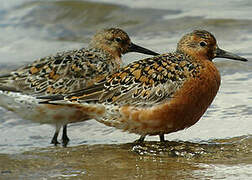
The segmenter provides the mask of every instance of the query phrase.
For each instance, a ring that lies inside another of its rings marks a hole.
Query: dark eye
[[[117,37],[115,39],[116,42],[121,42],[123,40],[121,38]]]
[[[200,46],[204,47],[208,44],[206,42],[202,41],[201,43],[200,41]]]

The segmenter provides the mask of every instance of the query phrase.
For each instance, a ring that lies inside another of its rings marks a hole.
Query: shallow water
[[[0,72],[2,73],[40,57],[46,56],[64,50],[85,47],[95,31],[103,27],[117,26],[126,30],[134,42],[162,53],[174,50],[179,39],[183,34],[197,28],[210,30],[216,37],[220,47],[248,58],[250,62],[244,63],[221,59],[215,59],[216,64],[222,75],[222,84],[219,92],[212,105],[198,123],[186,130],[166,135],[167,143],[157,143],[158,137],[147,137],[147,142],[142,145],[131,143],[140,136],[121,132],[113,128],[106,127],[92,120],[87,122],[73,124],[69,126],[69,136],[71,140],[68,148],[54,147],[49,143],[55,129],[48,125],[39,125],[20,119],[12,113],[0,108],[0,179],[60,179],[64,178],[73,179],[79,178],[98,179],[202,179],[247,179],[252,178],[252,119],[252,55],[251,51],[252,43],[252,4],[250,0],[205,1],[199,2],[195,5],[194,1],[179,2],[162,0],[157,1],[151,0],[134,0],[117,1],[113,0],[93,1],[37,1],[27,0],[13,1],[3,0],[0,9]],[[148,56],[135,54],[128,54],[124,56],[125,64]]]

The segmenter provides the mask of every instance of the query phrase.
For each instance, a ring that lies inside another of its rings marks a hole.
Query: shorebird
[[[85,112],[68,111],[68,115],[64,117],[60,114],[64,113],[64,108],[59,111],[51,110],[58,108],[54,106],[39,104],[34,95],[41,95],[64,94],[94,85],[97,82],[118,70],[122,64],[121,55],[130,52],[137,52],[152,55],[157,55],[157,53],[132,43],[126,32],[118,28],[109,28],[96,33],[92,39],[88,48],[85,48],[58,53],[52,56],[48,56],[37,60],[5,75],[0,75],[0,106],[5,108],[18,114],[21,118],[40,123],[54,124],[56,129],[53,137],[51,143],[58,144],[57,138],[61,127],[63,126],[62,142],[64,146],[68,143],[69,139],[67,135],[67,123],[72,122],[77,122],[86,120],[90,117],[85,116]],[[79,114],[76,118],[76,113]]]
[[[94,108],[98,112],[95,116],[96,120],[106,125],[114,127],[132,133],[142,135],[138,141],[143,142],[146,135],[160,135],[160,141],[165,141],[164,134],[170,133],[185,129],[195,124],[200,119],[212,102],[218,91],[221,82],[221,78],[219,72],[212,61],[215,58],[224,58],[242,61],[247,61],[247,59],[221,49],[218,46],[215,38],[210,32],[203,30],[196,30],[182,37],[178,44],[175,52],[164,54],[133,62],[95,85],[90,87],[67,95],[63,97],[63,101],[56,97],[50,97],[48,103],[52,103],[61,104],[81,111],[94,113]],[[88,109],[92,105],[93,109]]]

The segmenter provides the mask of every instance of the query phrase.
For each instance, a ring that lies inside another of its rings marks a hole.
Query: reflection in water
[[[142,144],[137,144],[132,147],[132,151],[140,155],[144,155],[162,157],[170,157],[187,159],[202,160],[213,160],[218,162],[218,160],[224,161],[225,158],[229,162],[232,158],[236,159],[238,156],[242,156],[246,153],[252,153],[252,136],[244,136],[242,137],[219,140],[215,140],[206,142],[194,143],[191,142],[173,141],[163,143],[159,142],[153,143],[155,142],[146,142]]]
[[[0,154],[1,165],[0,166],[1,174],[5,177],[72,177],[113,178],[148,178],[173,177],[177,179],[186,178],[207,177],[212,178],[217,176],[213,172],[215,170],[224,177],[228,177],[230,172],[222,172],[222,170],[235,168],[239,165],[240,170],[236,172],[238,175],[248,168],[252,162],[252,136],[244,136],[235,138],[223,140],[217,140],[197,143],[168,141],[163,143],[157,142],[146,142],[142,144],[128,143],[129,144],[99,145],[82,145],[74,147],[64,148],[38,148],[21,154],[11,155]],[[252,175],[251,171],[244,175]],[[209,170],[211,172],[206,174]]]

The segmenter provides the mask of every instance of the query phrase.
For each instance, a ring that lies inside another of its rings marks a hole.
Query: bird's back
[[[6,75],[0,76],[0,89],[7,91],[14,91],[21,92],[25,94],[62,94],[69,92],[74,91],[78,89],[85,88],[89,86],[103,78],[109,74],[115,72],[119,67],[110,55],[104,51],[94,48],[88,49],[84,49],[75,50],[59,53],[53,56],[48,56],[44,58],[39,59],[32,63],[24,66]]]

